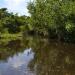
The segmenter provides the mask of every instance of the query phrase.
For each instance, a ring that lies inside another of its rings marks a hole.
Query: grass
[[[0,40],[0,44],[3,43],[7,43],[9,41],[18,39],[22,39],[22,35],[23,37],[22,33],[12,34],[6,33],[4,33],[0,35],[1,39]]]
[[[10,38],[18,38],[22,37],[22,33],[11,34],[7,33],[4,33],[0,35],[2,39],[3,38],[7,38],[5,39]]]

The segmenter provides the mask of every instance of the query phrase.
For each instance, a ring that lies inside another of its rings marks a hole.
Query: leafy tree
[[[44,35],[48,35],[53,36],[58,38],[58,40],[62,40],[63,38],[63,40],[68,37],[70,35],[67,35],[67,37],[65,36],[66,34],[67,32],[67,34],[72,32],[73,35],[75,27],[74,24],[75,26],[74,18],[75,20],[75,16],[72,15],[75,15],[75,9],[74,11],[75,7],[75,1],[73,0],[36,0],[34,1],[29,3],[28,8],[29,12],[31,15],[32,21],[31,25],[33,25],[33,28],[36,32],[41,33]],[[70,25],[70,27],[67,26]],[[69,31],[69,32],[67,31],[68,29]],[[73,37],[75,36],[74,34]]]
[[[19,27],[23,26],[23,28],[26,23],[26,16],[18,16],[18,14],[15,14],[7,12],[7,9],[5,8],[1,8],[0,11],[0,32],[5,32],[3,31],[7,32],[4,30],[8,30],[9,33],[16,33],[21,31],[21,28]]]

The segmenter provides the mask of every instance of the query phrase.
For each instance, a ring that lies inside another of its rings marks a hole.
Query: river
[[[75,75],[75,44],[69,43],[57,42],[49,40],[45,38],[27,37],[29,38],[23,38],[22,40],[20,39],[8,41],[7,43],[0,43],[0,75]]]

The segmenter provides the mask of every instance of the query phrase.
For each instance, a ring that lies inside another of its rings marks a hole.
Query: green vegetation
[[[33,27],[33,29],[36,33],[41,34],[45,36],[47,36],[47,35],[51,37],[49,38],[57,38],[59,40],[75,41],[75,1],[73,0],[35,0],[34,2],[30,2],[28,6],[29,12],[31,15],[31,20],[32,20],[31,24]]]
[[[32,34],[37,35],[46,36],[50,38],[59,40],[60,41],[64,41],[75,42],[75,1],[73,0],[35,0],[32,2],[28,3],[28,7],[27,7],[29,11],[30,15],[31,16],[24,16],[26,15],[20,16],[19,17],[16,13],[15,16],[13,13],[9,13],[6,8],[4,8],[0,9],[0,34],[11,34],[24,33],[24,35],[27,34]]]
[[[0,8],[0,34],[5,34],[3,33],[8,34],[10,34],[8,33],[13,34],[23,32],[24,29],[25,31],[25,26],[27,25],[27,21],[28,17],[24,16],[18,16],[18,14],[13,15],[15,14],[11,13],[9,13],[6,8],[2,8],[1,10]]]
[[[5,44],[9,41],[18,39],[22,39],[22,33],[10,34],[6,33],[8,34],[2,34],[1,37],[3,39],[0,39],[0,45],[2,42],[2,44],[6,43]]]

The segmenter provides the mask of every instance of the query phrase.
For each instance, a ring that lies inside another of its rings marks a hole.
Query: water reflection
[[[34,59],[30,62],[29,67],[32,69],[30,70],[34,70],[35,68],[36,75],[75,75],[75,44],[69,44],[71,43],[67,44],[69,43],[55,42],[49,42],[49,40],[47,39],[39,39],[41,40],[37,39],[33,38],[35,39],[31,40],[29,41],[30,40],[26,40],[30,42],[28,44],[29,47],[32,47],[35,54]]]
[[[14,55],[16,53],[17,54],[19,52],[23,52],[25,48],[23,42],[21,40],[17,39],[18,40],[14,40],[8,41],[5,45],[5,43],[0,44],[0,60],[2,60],[6,61],[7,58]]]
[[[33,72],[27,67],[30,61],[34,58],[34,54],[31,50],[31,47],[30,49],[26,49],[23,53],[17,53],[19,54],[12,56],[14,57],[9,57],[7,60],[7,62],[4,62],[0,61],[0,75],[33,75],[34,72]]]
[[[11,74],[16,75],[75,75],[75,44],[66,43],[58,42],[54,42],[44,38],[27,37],[26,39],[26,36],[23,40],[11,41],[6,45],[0,48],[0,73],[1,73],[0,75],[13,75]],[[4,50],[1,50],[2,49]],[[5,60],[7,61],[4,61]]]

